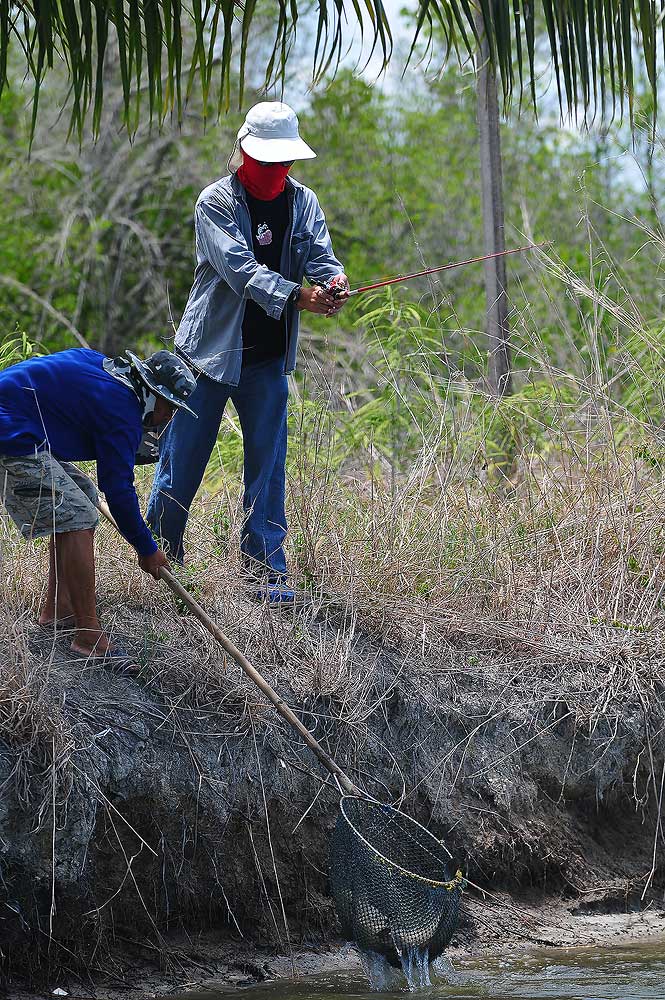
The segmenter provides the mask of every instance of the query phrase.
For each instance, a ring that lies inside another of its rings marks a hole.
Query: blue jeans
[[[188,403],[198,416],[198,420],[178,409],[163,437],[147,513],[147,521],[154,533],[161,538],[171,557],[181,562],[184,556],[183,537],[191,503],[201,482],[217,437],[225,405],[230,397],[237,410],[243,435],[244,463],[244,507],[245,519],[241,539],[241,550],[250,562],[258,561],[273,579],[280,579],[287,573],[283,544],[286,533],[285,495],[285,466],[287,442],[287,415],[288,379],[283,373],[284,359],[280,358],[243,367],[238,387],[218,382],[203,374],[198,375],[197,386]]]

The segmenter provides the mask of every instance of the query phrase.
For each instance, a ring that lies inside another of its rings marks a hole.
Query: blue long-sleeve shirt
[[[142,414],[137,395],[103,369],[104,354],[89,349],[73,349],[18,363],[0,372],[0,454],[19,456],[47,450],[57,459],[68,461],[96,461],[98,484],[124,537],[143,557],[152,554],[158,548],[142,517],[134,485],[134,469],[136,453],[142,438]]]

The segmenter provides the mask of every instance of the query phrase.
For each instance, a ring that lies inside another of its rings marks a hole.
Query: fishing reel
[[[349,285],[347,277],[342,274],[338,274],[329,279],[322,286],[327,293],[335,299],[341,298],[344,293],[349,291]]]

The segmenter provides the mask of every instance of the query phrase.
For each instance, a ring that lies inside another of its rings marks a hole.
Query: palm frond
[[[181,122],[184,102],[198,87],[206,115],[215,89],[218,111],[228,110],[231,102],[231,82],[234,69],[238,71],[240,104],[253,26],[269,17],[271,46],[265,69],[266,84],[283,81],[300,17],[305,9],[316,21],[313,44],[313,80],[336,70],[344,50],[344,42],[358,32],[370,41],[372,53],[378,49],[385,67],[392,54],[393,36],[383,0],[317,0],[315,7],[305,0],[273,0],[269,7],[254,0],[192,0],[189,6],[178,0],[0,0],[0,94],[7,83],[7,53],[13,39],[21,46],[34,87],[33,131],[44,77],[58,59],[66,63],[70,77],[69,106],[72,130],[81,138],[91,107],[93,133],[98,133],[103,105],[105,57],[110,38],[114,36],[122,90],[125,122],[131,135],[146,109],[150,121],[173,115]],[[635,74],[645,77],[651,90],[655,117],[659,60],[665,44],[664,0],[659,10],[656,0],[544,0],[538,9],[532,0],[418,0],[410,61],[420,41],[426,42],[428,52],[443,63],[451,51],[477,58],[479,37],[484,34],[507,106],[517,93],[520,102],[527,88],[536,103],[536,22],[544,23],[562,113],[598,111],[603,119],[627,108],[632,119]],[[182,71],[186,37],[190,39],[187,70]],[[664,36],[659,46],[658,28],[661,23]]]
[[[181,122],[184,102],[198,88],[207,115],[214,87],[218,86],[218,110],[229,110],[232,73],[237,61],[240,104],[252,28],[260,14],[264,24],[268,8],[254,0],[193,0],[187,6],[176,0],[0,0],[0,94],[7,83],[7,52],[13,40],[21,46],[33,84],[33,133],[37,117],[40,91],[46,73],[58,60],[66,62],[71,87],[67,98],[72,131],[82,138],[87,116],[92,108],[92,134],[98,133],[103,105],[105,56],[111,33],[115,37],[126,127],[133,134],[146,106],[150,122],[174,115]],[[370,25],[374,49],[379,48],[385,66],[391,53],[392,39],[383,0],[318,0],[318,16],[312,75],[315,79],[337,66],[346,34]],[[273,0],[271,51],[266,64],[265,83],[283,81],[302,3],[295,0]],[[187,70],[183,74],[184,36],[193,36]],[[218,66],[220,72],[215,85],[212,74]]]
[[[476,11],[470,14],[468,0],[420,0],[416,17],[416,40],[436,23],[438,32],[443,33],[445,49],[456,41],[450,35],[462,21],[471,30],[475,24],[486,36],[492,62],[500,79],[505,103],[509,103],[516,93],[522,101],[526,80],[533,100],[536,104],[535,21],[539,14],[546,29],[561,111],[566,114],[597,112],[606,119],[615,115],[618,106],[622,114],[627,100],[629,116],[632,122],[635,74],[645,76],[656,102],[659,50],[657,36],[664,6],[658,11],[655,0],[543,0],[539,11],[531,0],[476,0]],[[468,33],[459,35],[462,46],[471,57],[475,56]],[[665,22],[663,18],[663,42],[665,46]],[[517,83],[514,78],[515,62],[517,66]],[[634,65],[639,54],[641,66]]]

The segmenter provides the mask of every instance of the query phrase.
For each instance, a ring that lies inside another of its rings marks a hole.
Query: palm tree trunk
[[[498,253],[505,250],[504,215],[498,100],[495,71],[490,61],[488,43],[483,32],[479,55],[479,64],[477,72],[477,111],[479,131],[484,241],[484,254]],[[506,271],[505,257],[485,261],[485,276],[487,315],[486,329],[489,345],[488,379],[492,391],[501,397],[512,393],[510,346],[510,334],[507,316]],[[482,29],[482,19],[480,19],[479,34]]]

